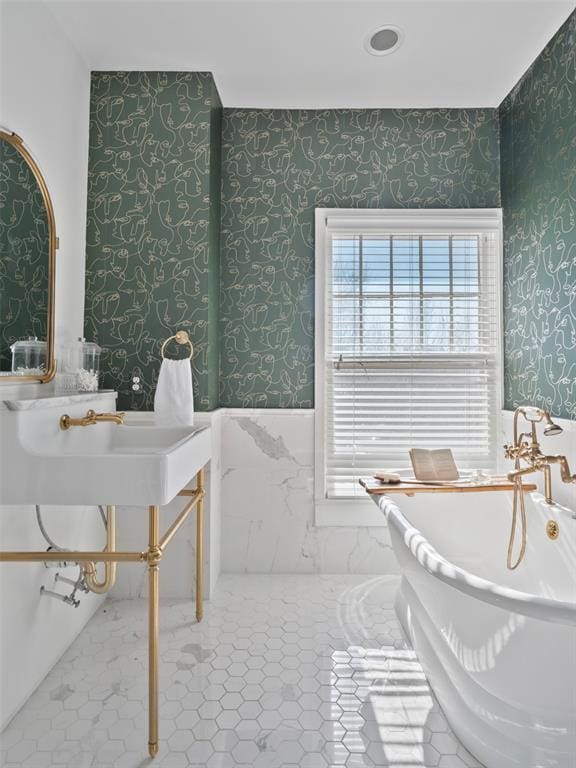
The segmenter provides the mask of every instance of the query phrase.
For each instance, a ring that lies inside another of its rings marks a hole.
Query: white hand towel
[[[192,426],[194,421],[194,412],[192,378],[191,365],[188,359],[177,360],[169,359],[164,359],[161,365],[156,389],[154,402],[155,422],[161,426]]]

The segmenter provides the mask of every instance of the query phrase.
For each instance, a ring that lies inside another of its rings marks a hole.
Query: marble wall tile
[[[314,415],[312,410],[231,410],[223,410],[222,433],[222,570],[226,572],[311,573],[355,573],[398,574],[398,565],[392,551],[387,528],[316,527],[314,523]]]

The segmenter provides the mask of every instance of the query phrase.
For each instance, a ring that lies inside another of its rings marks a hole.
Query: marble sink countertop
[[[112,394],[116,399],[117,393],[112,390],[100,390],[96,392],[82,392],[57,394],[53,392],[49,392],[45,395],[41,395],[35,394],[28,397],[20,395],[13,399],[4,399],[0,400],[0,410],[20,411],[23,410],[34,410],[71,405],[76,405],[83,402],[91,402],[102,397],[109,398]]]

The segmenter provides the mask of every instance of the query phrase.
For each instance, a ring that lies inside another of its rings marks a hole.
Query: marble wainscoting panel
[[[305,409],[223,409],[222,414],[222,477],[221,498],[222,520],[222,571],[253,573],[325,573],[396,574],[400,571],[389,541],[388,528],[350,527],[315,527],[314,522],[314,411]]]

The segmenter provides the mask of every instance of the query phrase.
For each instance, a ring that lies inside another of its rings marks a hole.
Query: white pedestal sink
[[[164,505],[173,499],[178,493],[210,459],[210,433],[207,427],[164,427],[116,424],[103,422],[84,427],[60,428],[60,416],[67,414],[75,418],[84,416],[89,408],[99,412],[115,411],[116,393],[94,394],[0,402],[0,504],[97,505]]]
[[[211,437],[208,427],[161,428],[149,425],[124,425],[102,422],[62,429],[60,423],[63,415],[79,420],[90,410],[97,412],[111,412],[115,410],[116,393],[97,393],[93,395],[41,398],[0,402],[0,504],[101,505],[107,505],[107,544],[103,551],[66,551],[66,560],[82,565],[85,582],[92,591],[105,592],[114,585],[116,564],[120,562],[147,563],[149,617],[148,624],[149,755],[154,758],[159,748],[159,568],[166,547],[192,511],[196,510],[196,615],[199,622],[202,618],[203,576],[203,512],[205,489],[204,468],[210,459]],[[115,505],[148,506],[148,548],[143,551],[120,551],[116,549]],[[62,559],[62,551],[0,551],[0,562],[53,562]],[[159,507],[169,502],[178,494],[188,498],[185,507],[161,536]],[[105,576],[103,582],[96,576],[95,563],[103,563]],[[196,474],[196,488],[190,490],[185,487]]]

